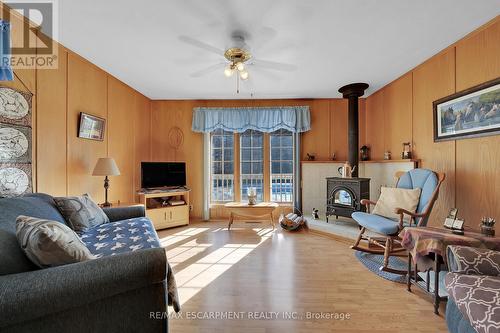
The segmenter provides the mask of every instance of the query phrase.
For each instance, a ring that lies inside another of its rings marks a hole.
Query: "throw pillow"
[[[399,215],[395,213],[395,208],[402,208],[413,213],[416,211],[419,202],[421,190],[420,188],[414,189],[393,188],[383,187],[381,189],[381,194],[372,213],[399,221]],[[405,219],[407,222],[410,218],[405,215]]]
[[[58,197],[54,198],[56,205],[70,227],[78,233],[82,232],[88,229],[104,223],[108,223],[109,219],[102,209],[94,202],[88,194],[84,194],[83,196],[75,197]]]
[[[25,216],[20,215],[16,220],[16,235],[19,243],[22,249],[29,259],[36,265],[42,268],[57,266],[89,260],[95,258],[81,240],[76,233],[67,226],[60,222]]]

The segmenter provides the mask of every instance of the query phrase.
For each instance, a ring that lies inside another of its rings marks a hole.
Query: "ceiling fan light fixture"
[[[224,75],[227,77],[231,77],[234,73],[234,68],[230,65],[228,65],[224,70]]]
[[[243,80],[247,80],[249,77],[249,73],[245,70],[241,70],[239,74],[241,79]]]
[[[236,69],[241,72],[244,71],[245,67],[243,63],[242,62],[238,62],[236,65]]]

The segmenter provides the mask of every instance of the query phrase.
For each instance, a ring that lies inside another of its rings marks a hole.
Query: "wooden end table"
[[[270,223],[273,229],[275,228],[274,216],[273,215],[274,210],[278,207],[278,204],[273,202],[261,202],[254,205],[250,205],[246,202],[231,202],[224,205],[224,206],[229,212],[229,217],[228,230],[230,230],[232,224],[233,224],[235,216],[239,216],[247,218],[253,218],[270,217]]]
[[[447,297],[439,295],[439,273],[442,269],[447,267],[447,263],[446,250],[449,245],[457,245],[491,249],[492,250],[500,250],[500,237],[489,237],[475,232],[465,231],[463,235],[455,234],[450,230],[442,228],[430,227],[406,227],[400,234],[402,246],[408,250],[408,264],[407,287],[408,291],[411,291],[411,285],[414,284],[433,296],[434,302],[434,313],[439,314],[439,307],[440,301],[445,301]],[[427,280],[425,284],[422,283],[423,279],[418,276],[418,267],[423,267],[427,274]],[[432,293],[430,289],[430,270],[434,270],[434,281]],[[412,263],[415,265],[414,270],[412,270]]]

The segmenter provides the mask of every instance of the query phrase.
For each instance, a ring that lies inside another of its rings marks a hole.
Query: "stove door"
[[[343,207],[352,209],[356,207],[356,196],[352,190],[345,186],[336,186],[336,187],[329,189],[328,197],[327,202],[327,206],[332,207]]]
[[[347,206],[353,206],[354,204],[354,199],[350,192],[346,190],[342,189],[335,191],[333,198],[334,200],[334,204],[342,205]]]

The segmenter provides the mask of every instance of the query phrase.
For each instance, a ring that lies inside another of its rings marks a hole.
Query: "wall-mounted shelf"
[[[333,163],[342,164],[346,163],[346,161],[330,160],[311,160],[313,161],[307,160],[302,160],[301,163]]]
[[[393,159],[389,160],[375,160],[361,161],[358,163],[412,163],[410,162],[416,163],[420,163],[420,160],[418,159]]]
[[[420,159],[393,159],[389,160],[377,160],[359,161],[360,164],[365,163],[412,163],[410,162],[416,163],[420,163]],[[332,163],[343,164],[347,162],[345,161],[331,160],[315,160],[311,161],[307,160],[304,160],[300,162],[303,163]]]

